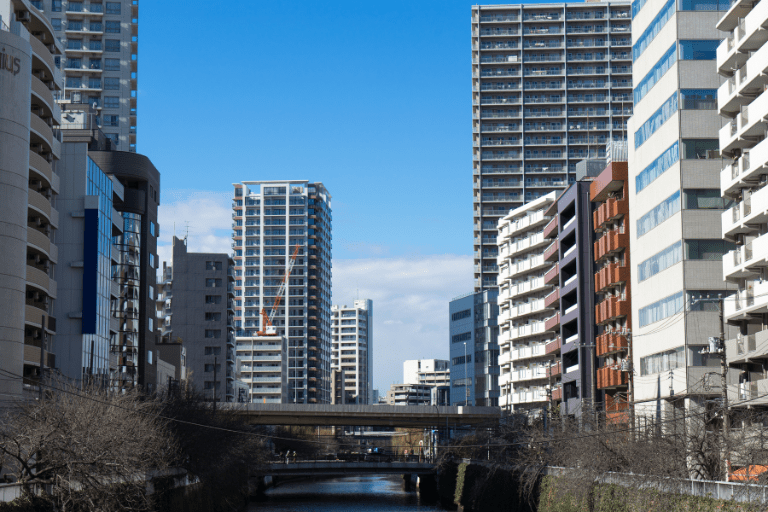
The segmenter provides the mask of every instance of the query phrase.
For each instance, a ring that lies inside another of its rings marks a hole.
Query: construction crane
[[[257,332],[257,336],[276,336],[277,334],[276,327],[272,326],[272,321],[278,309],[287,286],[287,283],[298,254],[300,246],[297,244],[290,258],[282,281],[279,289],[276,295],[269,316],[264,308],[261,309],[262,325],[262,331]]]

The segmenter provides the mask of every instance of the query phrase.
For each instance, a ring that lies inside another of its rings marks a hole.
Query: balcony
[[[562,375],[562,366],[560,361],[557,361],[557,363],[553,365],[548,368],[548,377],[558,377]]]
[[[738,364],[752,362],[756,359],[763,359],[768,358],[768,330],[763,330],[753,334],[739,337],[734,339],[726,340],[726,357],[729,363],[734,364]]]
[[[556,388],[551,391],[551,401],[561,401],[562,399],[562,387],[558,387],[560,388]]]
[[[750,320],[752,315],[768,313],[768,281],[753,280],[747,279],[745,283],[745,287],[727,298],[724,305],[724,314],[726,321],[745,320]]]
[[[607,255],[609,255],[624,249],[628,247],[629,239],[628,234],[620,232],[618,228],[607,232],[598,240],[594,244],[594,253],[595,261],[598,261]]]
[[[559,263],[555,263],[555,266],[545,273],[544,278],[544,284],[551,285],[557,285],[559,282]]]
[[[559,311],[551,317],[547,319],[544,323],[544,327],[546,331],[555,332],[559,332],[560,328],[560,320],[561,320]]]
[[[598,357],[600,357],[628,350],[628,342],[625,336],[614,333],[605,333],[596,337],[596,353]]]
[[[521,369],[514,371],[510,372],[510,378],[511,382],[517,382],[535,380],[548,378],[548,372],[546,367],[535,367],[533,368]]]
[[[543,402],[547,401],[547,394],[545,390],[541,389],[534,389],[536,390],[524,391],[516,392],[512,394],[512,403],[517,404]]]
[[[545,354],[548,355],[558,353],[562,346],[561,336],[557,336],[555,340],[548,342],[545,346]]]
[[[595,291],[599,292],[607,287],[616,285],[617,284],[629,282],[630,275],[630,271],[629,267],[615,263],[611,263],[598,271],[595,275]]]
[[[768,94],[760,94],[757,98],[744,108],[741,111],[736,117],[720,129],[719,136],[720,151],[729,154],[733,152],[737,149],[743,149],[753,147],[756,139],[763,136],[767,125],[765,119],[768,112]]]
[[[597,324],[603,324],[616,318],[630,315],[630,306],[629,301],[616,297],[610,297],[596,305],[595,310]]]
[[[559,254],[558,250],[559,248],[559,241],[555,240],[544,252],[543,257],[544,261],[552,262],[558,260]]]
[[[593,213],[593,219],[595,230],[602,228],[605,223],[614,221],[620,217],[628,214],[628,199],[607,198],[605,202],[600,205]]]
[[[553,308],[558,306],[560,302],[560,289],[558,288],[551,293],[545,297],[544,302],[545,307],[549,308]]]
[[[628,382],[628,376],[627,372],[623,372],[618,369],[610,367],[605,367],[597,369],[597,388],[600,389],[614,388],[620,386],[625,386]]]
[[[735,280],[743,278],[758,277],[762,268],[768,267],[768,234],[750,240],[748,239],[745,244],[734,249],[723,255],[723,276],[725,280]]]
[[[545,356],[545,344],[535,344],[528,346],[521,346],[514,349],[510,353],[510,361],[516,361],[538,357]]]
[[[545,227],[542,233],[543,238],[556,238],[558,231],[558,218],[556,215]]]

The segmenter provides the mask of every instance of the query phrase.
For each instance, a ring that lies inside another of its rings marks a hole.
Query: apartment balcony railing
[[[544,325],[545,330],[553,332],[559,332],[560,328],[560,324],[561,318],[559,312],[556,312],[553,316],[545,320]]]
[[[554,354],[559,352],[562,346],[562,341],[559,335],[552,341],[548,342],[545,346],[545,354],[547,355]]]
[[[615,333],[604,333],[596,337],[596,355],[600,357],[628,350],[628,343],[627,338],[623,335]]]
[[[480,22],[516,22],[520,20],[520,16],[517,14],[502,14],[498,15],[490,15],[480,16]]]
[[[623,199],[609,198],[603,203],[593,213],[593,223],[596,230],[601,228],[607,222],[611,222],[624,215],[628,215],[628,199]]]
[[[627,317],[630,313],[629,301],[623,299],[619,297],[612,296],[596,305],[595,309],[596,323],[601,324],[608,322],[620,317]]]
[[[597,388],[600,389],[613,388],[627,385],[628,381],[628,373],[612,367],[605,367],[597,369]]]
[[[554,388],[551,392],[551,401],[562,401],[563,396],[562,391],[562,387]]]
[[[595,261],[598,261],[605,256],[619,251],[628,247],[629,239],[627,233],[621,233],[618,228],[607,232],[599,239],[593,245]]]
[[[548,368],[548,377],[556,377],[561,375],[562,373],[562,366],[561,361],[557,361],[556,363]]]
[[[553,284],[556,285],[559,283],[559,263],[555,263],[555,266],[546,272],[544,276],[544,284],[551,285]]]
[[[599,292],[610,286],[614,286],[621,283],[625,283],[629,282],[629,267],[616,263],[612,263],[595,272],[595,291]]]

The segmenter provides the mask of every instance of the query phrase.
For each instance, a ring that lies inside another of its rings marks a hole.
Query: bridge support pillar
[[[413,474],[403,474],[403,487],[405,491],[409,492],[413,490],[414,490]]]
[[[438,496],[436,475],[433,473],[428,474],[420,474],[417,479],[418,491],[421,498],[426,501],[431,502],[437,501]]]

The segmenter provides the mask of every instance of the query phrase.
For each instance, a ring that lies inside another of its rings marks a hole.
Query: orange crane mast
[[[282,301],[282,297],[286,290],[289,277],[290,276],[298,254],[300,247],[297,243],[291,256],[282,281],[276,296],[269,315],[263,307],[261,310],[262,326],[262,330],[257,332],[257,336],[276,336],[277,334],[276,327],[272,326],[272,321]]]

